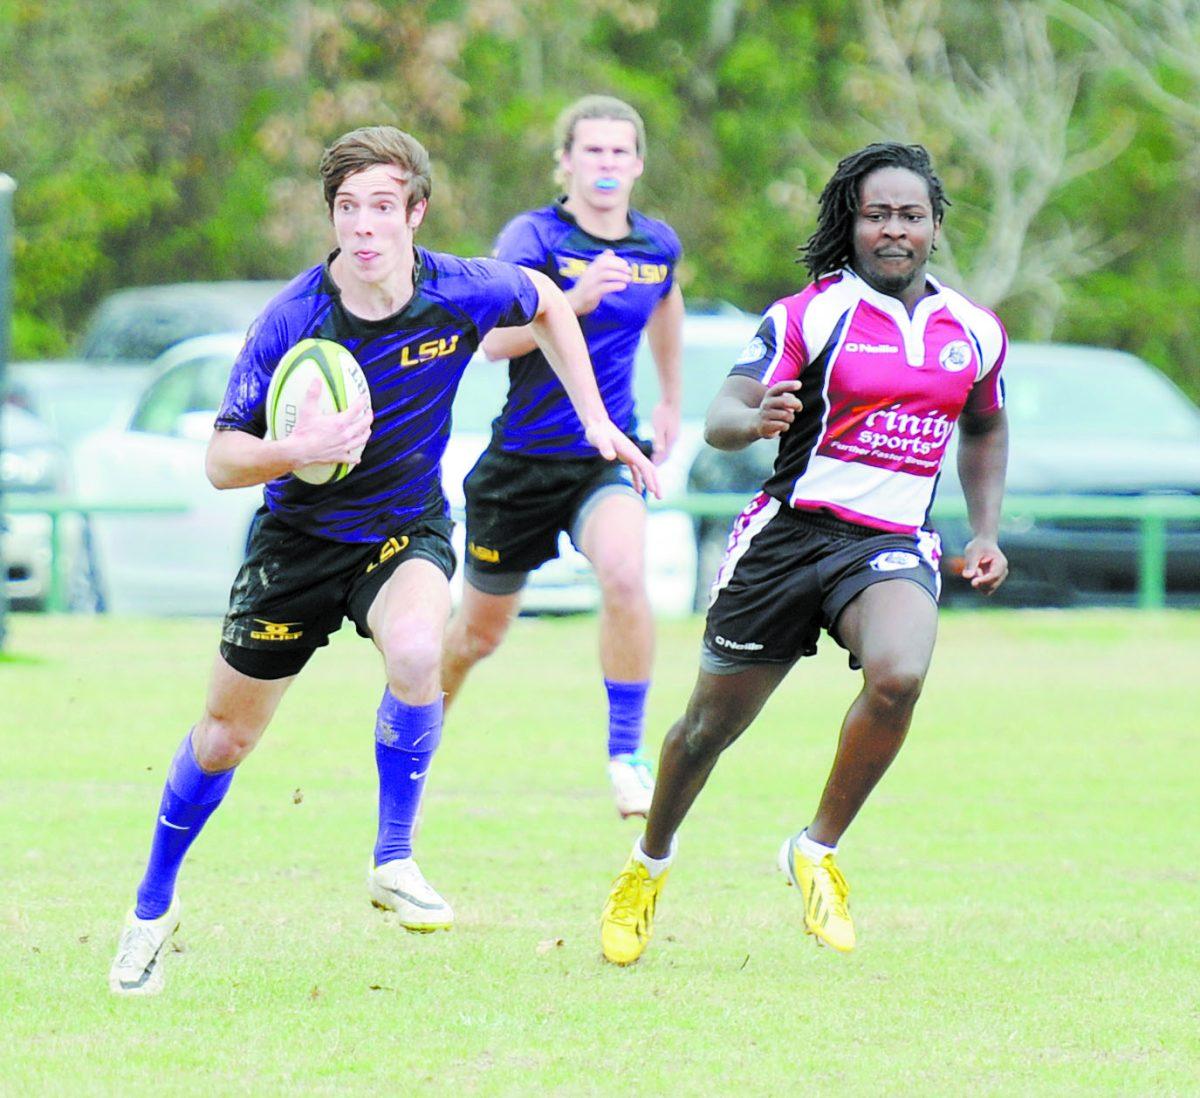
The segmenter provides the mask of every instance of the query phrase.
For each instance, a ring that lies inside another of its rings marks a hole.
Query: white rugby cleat
[[[423,933],[451,929],[454,918],[450,905],[428,884],[414,859],[410,857],[391,861],[370,869],[368,873],[368,890],[372,904],[379,908],[395,912],[402,926],[411,931]]]
[[[623,819],[632,816],[647,816],[653,795],[654,785],[653,773],[649,762],[638,753],[617,755],[608,761],[608,774],[612,785],[617,809]]]
[[[114,961],[109,974],[109,988],[117,995],[155,995],[162,991],[164,984],[164,961],[171,939],[180,922],[180,906],[177,898],[173,898],[169,909],[157,919],[143,920],[138,918],[133,909],[127,914]]]

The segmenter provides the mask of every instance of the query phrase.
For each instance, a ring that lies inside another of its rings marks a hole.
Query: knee
[[[447,635],[446,647],[453,658],[473,664],[492,655],[499,647],[508,631],[509,619],[481,621],[463,617],[452,625]]]
[[[897,664],[890,664],[885,666],[866,669],[866,683],[869,694],[876,704],[895,710],[912,710],[921,694],[925,675],[923,669]]]
[[[647,599],[645,585],[644,570],[640,560],[626,558],[618,563],[597,567],[597,578],[607,607],[619,610],[638,605]]]
[[[422,690],[429,682],[438,680],[441,661],[441,629],[430,622],[399,619],[390,624],[385,634],[378,639],[384,659],[389,684],[405,692],[413,689]]]
[[[709,710],[689,711],[672,729],[668,736],[685,754],[690,762],[700,762],[709,760],[720,754],[739,734],[740,729],[732,727]]]
[[[193,751],[197,762],[201,769],[209,773],[224,771],[236,766],[249,754],[261,736],[263,728],[252,725],[232,714],[226,715],[207,710],[193,730],[192,737]]]

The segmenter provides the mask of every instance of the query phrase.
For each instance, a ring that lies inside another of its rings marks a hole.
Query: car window
[[[192,360],[172,369],[155,381],[147,391],[138,406],[131,421],[131,430],[155,434],[167,435],[172,434],[178,417],[187,410],[196,375],[196,362]]]
[[[1004,372],[1008,413],[1014,435],[1087,436],[1094,438],[1143,438],[1149,441],[1195,440],[1200,434],[1200,411],[1162,375],[1141,361],[1109,357],[1058,362],[1034,361],[1005,363]]]
[[[196,372],[195,383],[189,397],[188,405],[185,411],[211,411],[215,414],[223,402],[233,363],[227,355],[215,354],[196,360]]]
[[[180,416],[200,412],[215,414],[222,403],[232,363],[227,354],[214,353],[187,360],[176,365],[154,383],[143,398],[131,422],[131,430],[160,434],[175,434]]]

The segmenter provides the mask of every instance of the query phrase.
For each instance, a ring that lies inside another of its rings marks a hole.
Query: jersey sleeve
[[[519,327],[530,323],[536,315],[539,302],[538,291],[526,273],[513,263],[492,259],[473,259],[466,262],[475,292],[472,296],[471,313],[481,337],[494,327]]]
[[[660,242],[668,268],[668,274],[662,286],[662,297],[666,297],[675,284],[675,273],[683,253],[682,244],[672,227],[661,221],[659,227]]]
[[[741,352],[730,372],[730,376],[743,376],[752,378],[769,387],[777,382],[798,379],[808,359],[801,330],[784,301],[779,301],[772,305],[765,313],[756,334]]]
[[[497,238],[492,252],[493,258],[515,264],[541,270],[547,267],[549,252],[538,231],[536,222],[527,214],[522,214],[510,221],[501,231]]]
[[[266,435],[265,403],[271,376],[286,351],[296,340],[291,338],[281,314],[277,311],[264,313],[252,325],[232,368],[224,398],[215,423],[217,430],[239,430],[261,437]]]
[[[988,322],[982,323],[971,331],[975,339],[980,361],[979,375],[967,398],[964,408],[966,414],[985,417],[996,414],[1005,404],[1004,380],[1002,370],[1008,347],[1007,334],[999,319],[989,312],[986,316]]]

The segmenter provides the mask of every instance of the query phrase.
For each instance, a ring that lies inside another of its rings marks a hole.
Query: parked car
[[[70,466],[67,454],[50,429],[30,412],[11,404],[4,404],[0,409],[0,478],[5,496],[11,506],[11,494],[17,494],[37,504],[39,497],[66,496],[70,490]],[[51,588],[51,519],[47,514],[18,512],[5,509],[0,512],[0,557],[4,570],[4,593],[15,609],[43,609]],[[78,525],[68,521],[67,540],[76,543],[79,536]]]
[[[94,514],[91,519],[95,580],[105,609],[118,613],[162,615],[216,615],[224,612],[233,579],[242,559],[251,519],[262,500],[261,487],[216,491],[204,475],[204,452],[233,362],[245,336],[240,333],[196,337],[172,346],[159,357],[153,379],[145,388],[127,421],[92,433],[79,442],[74,452],[79,497],[136,507],[181,505],[179,513]]]
[[[32,413],[48,426],[62,445],[69,448],[84,435],[91,431],[128,417],[129,411],[153,374],[149,364],[100,364],[67,360],[50,361],[14,363],[8,367],[5,400]]]
[[[1087,346],[1014,342],[1004,365],[1010,430],[1008,494],[1134,497],[1152,493],[1200,497],[1200,410],[1160,372],[1131,354]],[[1138,580],[1138,528],[1135,520],[1082,521],[1041,518],[1003,528],[1001,542],[1010,562],[1010,576],[993,601],[1013,605],[1060,605],[1133,602]],[[688,485],[694,492],[734,492],[748,496],[759,489],[774,463],[776,444],[760,442],[740,452],[728,453],[705,448],[692,466]],[[944,465],[931,517],[943,540],[943,602],[975,597],[959,575],[969,529],[953,503],[962,498],[956,470],[956,449],[952,443]],[[1167,585],[1169,598],[1179,601],[1200,601],[1200,521],[1169,522],[1167,530]],[[729,520],[711,520],[701,539],[701,574],[710,577],[722,554]]]
[[[1200,410],[1164,375],[1132,354],[1100,348],[1059,344],[1013,343],[1004,369],[1011,434],[1007,487],[1009,494],[1090,496],[1127,499],[1149,495],[1189,496],[1200,501]],[[1001,541],[1010,562],[1010,577],[994,598],[1005,605],[1133,604],[1139,579],[1139,529],[1136,519],[1093,520],[1038,518],[1005,525]],[[1200,602],[1200,519],[1167,524],[1166,587],[1171,602]],[[959,575],[962,550],[969,533],[964,520],[946,514],[946,502],[961,495],[953,449],[948,453],[938,493],[944,509],[934,508],[933,517],[943,541],[944,598],[954,602],[969,592]]]
[[[52,428],[61,443],[69,448],[86,433],[128,419],[129,411],[158,369],[155,360],[170,347],[182,340],[212,333],[244,332],[270,299],[286,284],[280,281],[254,280],[242,281],[180,283],[119,290],[105,298],[92,314],[80,339],[77,358],[14,363],[8,367],[5,400],[35,413]]]
[[[190,282],[127,288],[112,293],[101,302],[88,321],[79,342],[78,357],[87,363],[152,362],[169,347],[195,336],[235,331],[244,334],[271,298],[284,288],[286,282],[270,280]]]

